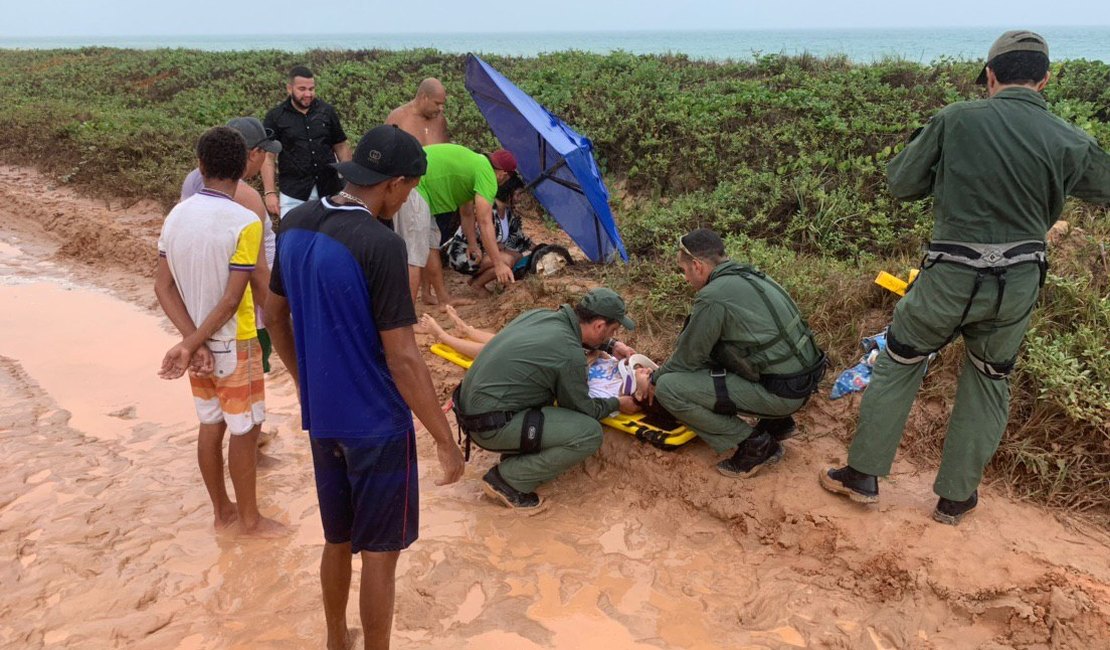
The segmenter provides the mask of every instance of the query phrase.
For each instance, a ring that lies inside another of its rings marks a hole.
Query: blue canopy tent
[[[627,261],[628,257],[617,229],[608,202],[609,195],[593,157],[591,141],[576,132],[480,58],[470,53],[467,60],[465,85],[502,146],[513,153],[518,163],[518,171],[537,199],[592,261],[609,262],[618,258]]]

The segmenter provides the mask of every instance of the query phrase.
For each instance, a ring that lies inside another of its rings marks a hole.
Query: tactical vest
[[[782,297],[787,305],[794,306],[793,300],[778,284],[767,278],[765,274],[751,266],[737,265],[718,274],[713,280],[727,276],[737,276],[747,281],[760,297],[777,330],[776,335],[767,341],[749,346],[727,341],[718,341],[711,352],[711,360],[716,367],[761,384],[771,393],[787,398],[804,398],[815,392],[827,366],[827,357],[817,344],[812,331],[796,306],[787,313],[781,313],[785,309],[776,306],[769,296],[771,291]],[[775,356],[768,356],[761,360],[753,359],[754,355],[770,351],[782,342],[786,343],[787,350]],[[797,364],[789,364],[794,359]]]

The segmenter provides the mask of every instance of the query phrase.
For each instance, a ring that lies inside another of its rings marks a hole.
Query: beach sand
[[[661,452],[610,430],[598,455],[540,490],[552,507],[534,518],[517,517],[482,497],[479,479],[496,457],[478,450],[460,483],[436,488],[434,454],[428,435],[420,435],[421,537],[399,562],[394,648],[617,649],[630,648],[969,648],[1100,647],[1110,636],[1110,540],[1103,529],[1062,513],[1010,500],[1002,486],[987,486],[979,509],[955,529],[930,521],[932,471],[899,459],[876,507],[863,507],[824,493],[815,480],[818,469],[843,459],[844,447],[832,433],[853,423],[856,404],[817,399],[801,415],[804,434],[790,442],[784,463],[746,482],[727,479],[713,471],[714,455],[698,441],[675,452]],[[195,422],[186,381],[160,381],[154,373],[174,334],[152,296],[153,247],[163,217],[152,204],[122,206],[79,196],[26,169],[0,166],[0,535],[0,648],[322,648],[324,627],[317,570],[322,542],[306,435],[300,429],[292,383],[279,362],[267,380],[268,430],[277,434],[261,452],[258,484],[262,511],[293,528],[287,539],[246,541],[212,531],[210,506],[195,461]],[[479,325],[496,327],[519,309],[539,301],[522,285],[499,297],[495,306],[460,310]],[[443,398],[462,371],[429,354],[428,362]],[[348,620],[357,626],[357,600],[353,595]]]

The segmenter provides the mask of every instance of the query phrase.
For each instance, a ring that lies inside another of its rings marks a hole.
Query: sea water
[[[169,47],[217,51],[274,49],[298,52],[313,49],[396,49],[429,48],[451,53],[477,53],[524,56],[556,51],[573,50],[606,53],[617,50],[640,54],[681,53],[693,58],[717,60],[749,60],[761,54],[810,54],[820,56],[843,55],[852,60],[865,63],[891,57],[925,63],[944,57],[973,60],[983,58],[991,42],[1004,30],[998,27],[934,28],[717,31],[684,31],[444,33],[245,35],[166,36],[0,37],[0,48],[38,49],[95,46],[146,49]],[[1042,27],[1038,31],[1049,41],[1053,60],[1084,59],[1110,62],[1110,26]]]

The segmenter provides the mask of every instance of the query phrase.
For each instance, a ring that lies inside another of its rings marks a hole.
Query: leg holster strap
[[[886,350],[889,356],[896,362],[902,365],[915,365],[927,360],[929,356],[933,351],[919,351],[910,346],[899,341],[895,337],[893,326],[887,332],[887,343]]]
[[[1003,362],[989,362],[978,358],[968,350],[968,357],[974,367],[983,375],[992,380],[1002,380],[1007,378],[1012,372],[1016,364],[1016,358]]]
[[[716,400],[713,408],[713,412],[722,415],[733,416],[737,414],[737,408],[729,396],[726,381],[727,372],[722,368],[715,368],[710,370],[710,376],[712,376]]]
[[[544,422],[544,414],[540,408],[533,408],[526,411],[524,417],[521,430],[520,447],[520,454],[526,454],[535,453],[541,450],[542,435]]]

